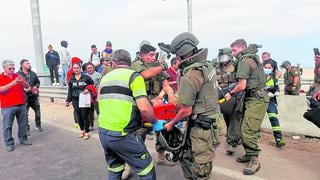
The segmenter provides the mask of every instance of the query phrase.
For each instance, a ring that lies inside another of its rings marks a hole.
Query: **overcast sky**
[[[113,41],[113,49],[123,48],[130,51],[133,57],[138,48],[139,42],[145,39],[154,44],[161,42],[170,42],[178,34],[187,30],[187,0],[74,0],[39,0],[44,51],[47,52],[47,45],[52,44],[57,51],[60,47],[60,40],[67,40],[70,45],[69,50],[72,56],[77,56],[85,60],[89,58],[91,44],[96,44],[99,50],[103,50],[107,40]],[[209,59],[213,59],[217,54],[217,49],[229,46],[232,41],[239,38],[244,38],[249,43],[263,44],[263,48],[259,52],[259,56],[264,51],[269,51],[274,59],[280,63],[285,60],[290,60],[293,64],[300,63],[305,67],[313,67],[313,47],[320,47],[320,0],[193,0],[193,32],[200,41],[199,47],[209,47]],[[1,0],[0,7],[0,38],[1,60],[11,59],[17,62],[24,58],[30,59],[34,65],[34,55],[30,4],[30,0]]]

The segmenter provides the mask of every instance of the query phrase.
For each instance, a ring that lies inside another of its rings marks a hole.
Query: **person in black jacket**
[[[18,73],[22,76],[23,76],[25,80],[29,83],[30,87],[27,89],[25,89],[26,105],[27,110],[29,113],[29,109],[30,107],[34,110],[35,116],[35,123],[36,127],[35,129],[39,132],[44,131],[41,127],[41,116],[39,98],[38,100],[40,82],[38,77],[36,73],[35,72],[31,70],[31,66],[29,60],[23,58],[20,62],[20,69]],[[28,133],[30,136],[30,129],[29,120],[28,123]]]
[[[82,108],[79,107],[79,99],[80,93],[85,93],[83,94],[91,93],[91,98],[95,92],[93,80],[87,75],[83,74],[81,71],[81,65],[77,63],[76,63],[72,65],[73,73],[73,74],[68,83],[68,95],[66,101],[66,106],[68,107],[71,101],[78,118],[78,122],[80,127],[80,133],[79,138],[83,138],[86,140],[90,138],[89,131],[89,117],[90,107]]]
[[[58,52],[53,50],[53,47],[50,43],[48,46],[49,51],[46,53],[45,57],[47,66],[48,66],[50,74],[50,78],[52,86],[56,86],[55,85],[59,86],[59,76],[58,71],[60,63],[60,57],[58,53]],[[55,75],[56,82],[54,81],[54,77]]]

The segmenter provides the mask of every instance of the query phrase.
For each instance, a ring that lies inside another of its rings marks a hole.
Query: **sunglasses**
[[[9,71],[14,70],[15,70],[15,68],[8,68],[8,70],[11,70]]]

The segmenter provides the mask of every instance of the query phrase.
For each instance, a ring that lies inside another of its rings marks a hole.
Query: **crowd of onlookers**
[[[56,51],[50,43],[48,46],[48,51],[45,55],[45,59],[50,73],[50,82],[52,86],[68,86],[68,96],[66,102],[67,107],[71,102],[74,109],[74,127],[80,128],[81,132],[79,137],[86,139],[90,139],[89,131],[94,130],[95,111],[98,116],[99,112],[97,98],[97,92],[100,81],[103,76],[112,70],[114,62],[110,61],[110,57],[113,51],[111,42],[107,40],[105,48],[101,53],[95,44],[91,45],[91,52],[86,62],[77,57],[71,57],[68,48],[68,41],[62,40],[60,50]],[[30,144],[26,135],[30,135],[30,128],[27,115],[30,107],[35,111],[35,129],[40,132],[42,131],[41,122],[40,104],[38,99],[39,93],[40,82],[36,73],[31,70],[31,66],[29,60],[23,59],[20,63],[20,69],[15,73],[14,61],[5,60],[2,64],[4,71],[1,75],[0,85],[1,99],[1,106],[4,117],[4,139],[8,152],[14,149],[14,142],[11,133],[13,119],[16,115],[19,125],[19,139],[22,144]],[[277,62],[272,59],[269,52],[264,52],[261,56],[267,78],[270,74],[274,74],[274,77],[277,81],[280,77],[284,77],[284,94],[291,95],[298,95],[301,87],[301,78],[302,70],[299,65],[294,66],[288,61],[284,61],[280,67],[286,70],[282,74],[278,67]],[[166,71],[170,76],[169,83],[175,92],[177,92],[178,63],[176,59],[172,57],[171,62],[171,67]],[[311,88],[310,93],[313,98],[309,98],[310,102],[318,98],[319,74],[317,67],[319,67],[319,56],[315,56],[315,81]],[[79,109],[79,99],[81,93],[86,94],[90,94],[90,106]],[[272,99],[279,96],[279,88],[277,85],[276,89],[270,89],[269,97]],[[268,113],[274,114],[275,110],[277,114],[276,103],[268,109]],[[11,95],[18,96],[12,100]],[[140,56],[138,51],[135,58]],[[270,120],[275,117],[269,116]],[[59,67],[61,73],[59,76]],[[276,126],[280,127],[276,122]]]

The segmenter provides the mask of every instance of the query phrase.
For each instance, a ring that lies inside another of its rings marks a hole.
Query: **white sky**
[[[83,0],[39,0],[44,51],[46,53],[48,44],[53,44],[56,50],[60,48],[60,40],[66,40],[70,43],[69,50],[72,56],[77,56],[85,60],[89,58],[91,44],[96,44],[101,52],[107,40],[112,41],[114,49],[124,48],[130,51],[133,57],[138,48],[139,42],[145,39],[151,41],[154,45],[159,42],[170,42],[176,35],[187,30],[187,4],[185,0]],[[256,43],[264,45],[259,54],[263,51],[269,51],[274,59],[280,63],[285,60],[291,60],[294,64],[300,62],[304,67],[313,67],[313,47],[319,47],[320,27],[319,18],[320,20],[320,0],[315,0],[198,0],[193,0],[193,32],[200,41],[199,47],[209,47],[209,59],[213,59],[217,54],[217,48],[228,47],[233,40],[244,37],[248,43]],[[30,4],[30,0],[0,0],[0,38],[1,60],[10,59],[18,62],[23,58],[29,59],[35,64],[34,57]]]

